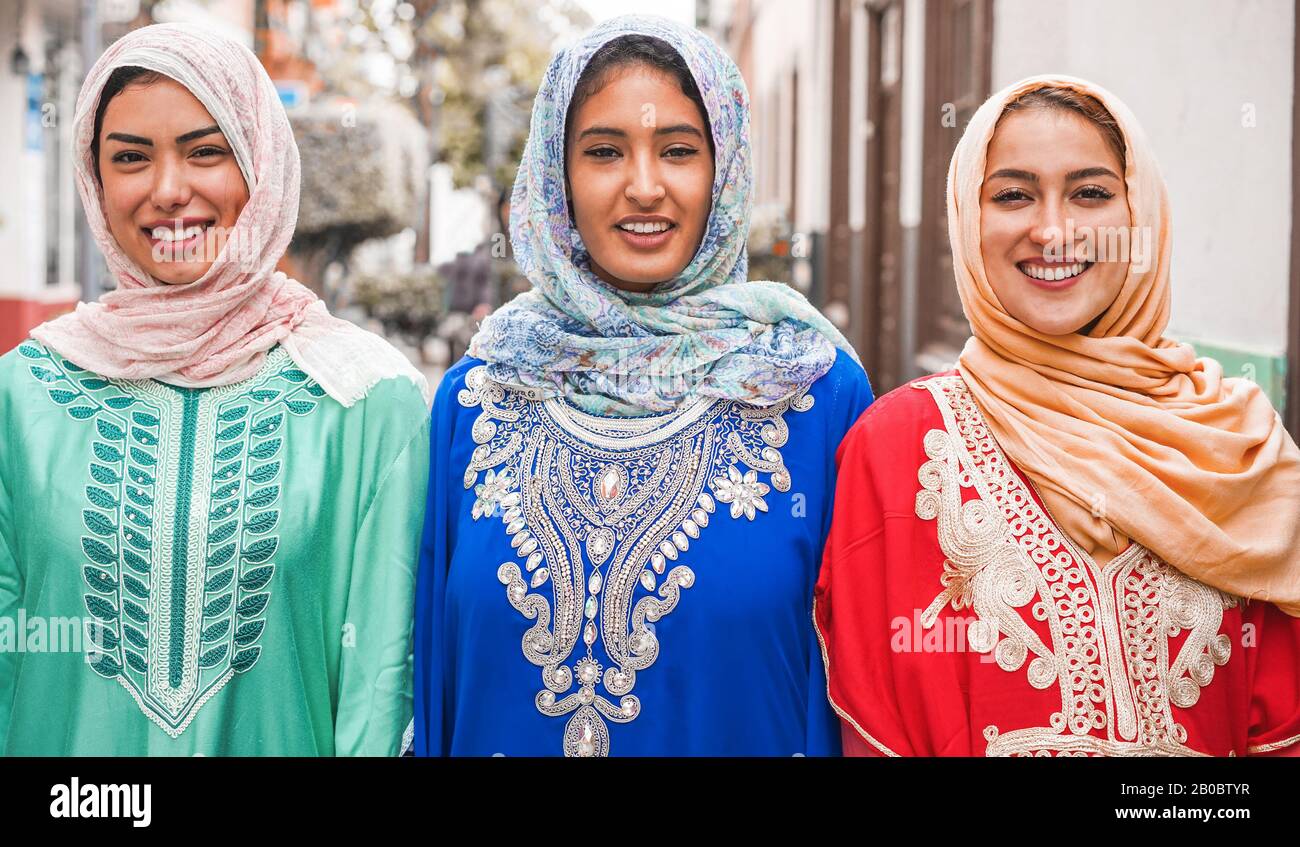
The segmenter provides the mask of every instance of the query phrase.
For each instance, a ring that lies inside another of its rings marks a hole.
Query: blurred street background
[[[1169,184],[1175,231],[1172,334],[1262,385],[1295,433],[1300,433],[1300,233],[1294,225],[1300,185],[1295,4],[1286,0],[414,0],[0,0],[0,352],[15,346],[31,327],[112,285],[83,222],[69,158],[74,102],[85,71],[106,46],[132,29],[157,22],[194,21],[240,40],[255,51],[276,83],[295,129],[304,165],[298,234],[281,268],[317,291],[335,312],[387,336],[434,379],[461,355],[479,320],[527,286],[512,264],[501,218],[527,131],[532,99],[551,53],[602,19],[633,11],[665,15],[707,31],[736,58],[750,89],[758,191],[750,237],[750,277],[785,281],[803,292],[849,335],[879,393],[952,363],[969,332],[953,283],[943,188],[949,159],[970,114],[990,93],[1030,73],[1061,72],[1094,80],[1123,98],[1145,127]]]

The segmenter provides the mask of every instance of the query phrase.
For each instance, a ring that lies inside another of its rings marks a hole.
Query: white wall
[[[27,79],[14,76],[8,64],[19,37],[35,74],[43,71],[40,15],[34,7],[28,6],[20,28],[13,8],[0,24],[0,181],[7,189],[0,192],[0,254],[7,257],[0,279],[0,296],[32,297],[40,294],[45,280],[44,163],[43,152],[26,149],[25,138],[27,130]]]
[[[436,265],[451,260],[460,252],[472,250],[488,236],[491,212],[482,192],[472,188],[454,189],[451,165],[440,163],[429,167],[430,251],[430,262]]]
[[[781,179],[783,175],[759,172],[770,159],[760,129],[766,120],[776,117],[765,114],[768,102],[783,102],[782,110],[788,117],[791,98],[789,80],[792,70],[798,68],[799,88],[799,184],[793,187],[798,194],[799,227],[809,230],[824,230],[827,224],[827,198],[829,193],[830,59],[831,4],[804,0],[763,0],[757,4],[757,19],[754,23],[752,44],[753,78],[746,80],[750,88],[752,132],[755,146],[753,157],[757,180]],[[789,127],[787,116],[779,125],[778,144],[788,145]],[[781,185],[788,185],[789,175],[785,174]]]
[[[1092,80],[1119,96],[1137,116],[1153,144],[1170,193],[1174,227],[1172,334],[1277,355],[1285,350],[1291,226],[1291,151],[1295,10],[1291,0],[1141,0],[1097,0],[1043,3],[1039,0],[995,0],[992,85],[995,91],[1027,75],[1058,71]],[[1256,126],[1243,127],[1243,109],[1253,104]]]
[[[12,22],[5,22],[0,28],[0,58],[5,59],[0,65],[0,179],[6,186],[14,186],[19,179],[24,130],[25,100],[25,82],[12,74],[8,67],[8,57],[12,54],[15,44],[16,28]],[[22,246],[23,192],[14,190],[0,191],[0,255],[9,257],[4,272],[0,274],[0,296],[12,295],[25,291],[27,282],[23,275],[14,271],[21,266]]]

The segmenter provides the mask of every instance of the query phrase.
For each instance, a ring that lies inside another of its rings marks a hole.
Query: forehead
[[[600,87],[581,104],[574,114],[575,128],[582,128],[591,123],[612,124],[634,123],[652,130],[657,125],[672,123],[689,123],[703,130],[703,122],[697,106],[682,90],[676,78],[665,71],[641,64],[612,68],[605,76]]]
[[[1066,172],[1086,167],[1105,166],[1118,174],[1122,173],[1119,158],[1107,141],[1102,129],[1082,115],[1064,109],[1031,108],[1005,115],[998,124],[987,150],[985,174],[1004,168],[1015,168],[1043,175]]]
[[[129,84],[110,101],[105,108],[102,132],[121,131],[153,138],[147,130],[159,131],[168,139],[188,131],[217,123],[202,104],[187,88],[177,82],[165,77],[149,84]],[[179,131],[166,135],[173,129],[178,127]]]

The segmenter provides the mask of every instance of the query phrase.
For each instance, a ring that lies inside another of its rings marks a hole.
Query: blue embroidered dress
[[[823,666],[811,619],[812,592],[831,515],[836,445],[872,399],[862,367],[841,351],[831,369],[808,389],[764,410],[724,399],[700,398],[669,414],[615,419],[583,413],[566,401],[496,384],[478,359],[465,358],[446,375],[435,399],[431,440],[432,467],[416,604],[416,753],[423,755],[833,755],[839,753],[839,728],[827,702]]]

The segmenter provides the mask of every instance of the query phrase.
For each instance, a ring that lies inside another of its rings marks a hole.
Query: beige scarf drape
[[[1197,358],[1192,348],[1163,337],[1170,311],[1170,218],[1165,187],[1148,142],[1131,112],[1113,94],[1082,80],[1059,75],[1025,79],[992,96],[974,115],[954,155],[948,177],[949,232],[959,293],[973,333],[960,357],[959,368],[1004,452],[1033,480],[1063,530],[1087,550],[1108,559],[1134,539],[1186,574],[1229,593],[1274,602],[1291,615],[1300,616],[1300,452],[1260,387],[1245,379],[1225,378],[1217,361]],[[1150,232],[1151,260],[1145,273],[1129,269],[1121,291],[1089,335],[1048,336],[1031,329],[1004,311],[988,281],[981,256],[979,202],[988,146],[1005,104],[1042,85],[1064,86],[1100,100],[1120,124],[1126,143],[1126,184],[1132,225]]]

